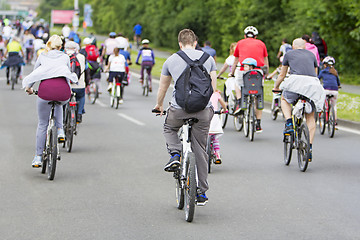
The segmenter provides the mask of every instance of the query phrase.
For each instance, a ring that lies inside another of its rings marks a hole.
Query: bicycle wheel
[[[91,104],[95,104],[96,100],[98,97],[98,88],[97,86],[94,82],[90,84],[88,92],[88,97]]]
[[[10,74],[11,86],[11,90],[14,90],[14,88],[16,81],[17,70],[15,66],[12,66],[10,69]]]
[[[335,111],[334,106],[333,108],[330,104],[329,106],[329,110],[328,123],[328,133],[330,138],[333,138],[334,137],[335,129]]]
[[[305,172],[307,168],[309,159],[310,148],[309,131],[309,130],[306,124],[304,123],[302,123],[298,131],[298,144],[297,148],[298,154],[298,161],[299,167],[302,172]]]
[[[208,173],[211,173],[211,167],[212,157],[211,140],[212,136],[210,134],[208,137],[206,149],[206,152],[208,156]]]
[[[228,114],[226,113],[222,113],[224,114],[220,114],[220,119],[222,124],[222,128],[224,129],[226,125],[228,117]]]
[[[319,115],[318,119],[319,123],[319,130],[321,135],[323,135],[325,131],[326,125],[326,109],[324,109],[325,111],[320,112]]]
[[[181,173],[180,167],[175,173],[174,171],[175,185],[175,191],[177,206],[178,209],[183,209],[184,205],[184,189],[182,187],[181,181],[180,177]]]
[[[285,165],[289,165],[291,161],[293,145],[294,141],[293,140],[294,135],[292,134],[290,135],[284,136],[284,161]]]
[[[234,126],[237,131],[241,131],[243,129],[244,125],[244,114],[237,114],[239,115],[235,115],[234,118]]]
[[[119,105],[120,97],[116,97],[115,100],[115,108],[118,109]]]
[[[65,142],[67,150],[67,152],[71,152],[72,148],[74,132],[75,124],[76,126],[75,110],[72,108],[71,107],[67,115],[67,125],[65,134],[66,136]]]
[[[185,190],[184,188],[185,196],[185,217],[186,221],[190,222],[193,220],[195,209],[195,202],[197,185],[196,182],[196,175],[195,170],[196,172],[195,163],[195,156],[192,152],[188,154],[188,163],[186,167],[187,176],[186,177]]]
[[[244,128],[244,133],[245,137],[248,137],[249,135],[249,119],[250,117],[249,112],[249,108],[247,108],[244,112],[243,122]]]
[[[50,132],[50,142],[49,147],[48,162],[47,160],[48,166],[48,178],[49,180],[53,180],[55,176],[56,167],[57,155],[57,130],[55,124],[54,124]]]
[[[47,162],[48,154],[44,153],[43,152],[42,162],[42,166],[41,173],[44,174],[45,174],[46,170]],[[44,148],[46,152],[46,145],[45,143],[45,148]]]
[[[252,141],[254,140],[255,126],[255,122],[256,122],[254,101],[251,101],[251,103],[249,105],[249,136],[250,141]]]

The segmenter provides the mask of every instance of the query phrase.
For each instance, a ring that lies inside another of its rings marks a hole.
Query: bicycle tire
[[[310,150],[310,145],[309,130],[306,124],[307,123],[302,123],[298,131],[298,144],[297,148],[298,154],[298,166],[299,164],[300,171],[305,172],[308,166]]]
[[[88,96],[91,104],[95,104],[96,100],[98,97],[98,88],[96,83],[91,83],[89,87]]]
[[[44,174],[46,173],[47,160],[48,154],[44,153],[43,152],[42,162],[42,166],[41,173]],[[45,148],[44,148],[46,152],[46,145],[45,143]]]
[[[273,109],[272,112],[271,117],[272,115],[272,120],[274,120],[274,122],[277,118],[279,109],[278,111],[278,109]]]
[[[220,118],[222,125],[223,130],[226,126],[226,125],[228,118],[228,114],[226,113],[222,114],[220,114]]]
[[[250,109],[249,116],[249,140],[252,141],[254,140],[255,126],[255,122],[256,122],[254,101],[251,101],[250,105],[249,103],[249,111]]]
[[[243,122],[244,128],[244,133],[245,137],[248,137],[249,135],[249,109],[247,108],[244,112]]]
[[[55,125],[55,123],[51,129],[50,134],[49,154],[48,157],[48,178],[49,180],[53,180],[55,176],[57,159],[57,129]]]
[[[288,136],[284,136],[284,163],[285,165],[289,165],[291,161],[293,145],[294,141],[293,140],[294,135],[292,134]]]
[[[236,131],[241,131],[244,127],[244,122],[243,117],[244,119],[244,114],[237,114],[239,115],[235,115],[234,118],[234,126]]]
[[[183,209],[184,205],[184,189],[182,188],[181,179],[180,174],[181,176],[181,169],[179,168],[175,173],[174,171],[175,183],[175,193],[177,205],[177,207],[179,210]]]
[[[335,111],[334,107],[332,107],[329,103],[329,109],[328,126],[328,133],[330,138],[333,138],[335,133]]]
[[[118,109],[119,105],[120,97],[116,97],[116,100],[115,109]]]
[[[16,80],[17,70],[15,66],[13,66],[10,68],[10,72],[11,86],[11,90],[14,90],[14,88]]]
[[[195,157],[194,153],[190,152],[188,155],[188,163],[186,167],[186,170],[187,174],[185,188],[184,190],[185,194],[185,220],[188,222],[192,222],[194,216],[195,208],[195,202],[197,186],[196,179]]]
[[[211,147],[211,140],[212,136],[210,135],[208,135],[207,145],[206,148],[206,152],[208,156],[208,173],[211,173],[212,156]]]
[[[71,153],[73,142],[74,131],[76,123],[75,117],[76,119],[75,111],[71,106],[69,112],[68,110],[67,119],[67,126],[65,134],[66,134],[66,138],[65,140],[67,152]]]
[[[326,127],[326,109],[324,109],[324,111],[319,113],[319,119],[318,117],[319,123],[319,130],[321,135],[323,135],[325,131]]]

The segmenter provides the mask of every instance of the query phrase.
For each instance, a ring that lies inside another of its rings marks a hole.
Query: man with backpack
[[[157,98],[157,103],[154,109],[163,113],[163,104],[166,93],[173,78],[175,85],[170,106],[167,111],[167,115],[164,126],[164,135],[166,140],[168,152],[171,156],[170,160],[164,167],[165,171],[172,172],[180,166],[180,157],[182,150],[182,145],[177,133],[184,123],[183,119],[195,118],[199,121],[193,125],[191,138],[192,144],[192,149],[195,155],[198,177],[198,184],[197,205],[205,205],[208,199],[205,193],[208,189],[208,184],[207,180],[208,170],[206,147],[210,124],[214,111],[209,100],[213,92],[216,88],[216,67],[214,59],[206,53],[195,49],[197,43],[196,36],[192,30],[188,29],[184,29],[179,32],[178,39],[179,45],[181,50],[167,59],[163,66]]]

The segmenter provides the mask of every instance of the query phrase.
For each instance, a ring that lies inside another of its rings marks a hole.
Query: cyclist
[[[110,93],[113,86],[113,78],[118,77],[121,84],[125,77],[125,72],[126,62],[125,57],[121,54],[119,54],[119,48],[115,48],[114,51],[114,55],[111,55],[108,62],[107,68],[109,71],[109,83],[108,90]],[[123,103],[123,99],[120,99],[119,103]],[[120,94],[121,98],[123,96],[123,92],[121,92]],[[121,91],[123,91],[123,88],[121,88]]]
[[[142,26],[141,27],[140,23],[137,23],[134,27],[133,29],[134,33],[134,42],[138,44],[141,42]]]
[[[203,49],[201,50],[207,53],[214,58],[214,59],[216,63],[216,50],[211,47],[211,42],[207,40],[206,42],[205,40],[204,47],[200,48]]]
[[[223,73],[228,69],[226,68],[230,68],[230,73],[232,69],[232,68],[235,58],[233,54],[234,54],[235,48],[237,43],[236,42],[232,43],[230,45],[229,55],[228,58],[227,57],[223,66],[219,72],[217,76],[218,79],[222,74]]]
[[[40,82],[38,90],[37,108],[38,112],[38,119],[39,119],[36,136],[36,154],[31,165],[34,167],[41,167],[42,161],[42,156],[46,139],[46,133],[51,109],[51,105],[47,104],[51,101],[60,101],[63,106],[69,99],[71,95],[70,82],[76,83],[78,80],[76,74],[70,71],[70,59],[64,52],[60,51],[63,43],[61,38],[57,35],[52,35],[47,43],[45,51],[40,55],[35,64],[34,71],[24,78],[22,85],[29,94],[33,93],[32,87],[36,82]],[[63,110],[62,106],[56,105],[55,110],[56,125],[58,129],[58,141],[63,142],[65,137],[63,129]]]
[[[152,87],[151,74],[152,67],[155,63],[155,58],[153,50],[150,47],[149,49],[149,45],[150,41],[148,39],[144,39],[142,42],[143,47],[141,48],[139,52],[136,60],[136,64],[140,64],[139,63],[140,56],[142,59],[141,68],[141,72],[140,83],[143,84],[144,76],[144,72],[145,66],[150,67],[146,69],[147,73],[149,76],[149,89],[150,93],[152,91]]]
[[[18,66],[17,75],[17,77],[19,77],[21,69],[21,64],[22,66],[23,62],[22,56],[24,56],[24,53],[21,45],[18,38],[14,37],[11,42],[8,43],[5,51],[4,56],[8,56],[7,60],[5,61],[1,67],[1,68],[6,67],[8,68],[6,70],[7,84],[10,84],[9,78],[10,72],[10,67],[13,66]],[[22,55],[20,57],[20,52],[21,54]]]
[[[262,41],[257,39],[258,31],[255,27],[249,26],[244,29],[244,38],[237,43],[234,54],[235,58],[230,76],[236,76],[238,85],[235,89],[237,100],[237,105],[236,109],[234,113],[240,113],[241,109],[240,106],[241,100],[241,96],[240,87],[243,86],[242,75],[244,69],[242,68],[236,70],[236,66],[240,61],[240,63],[246,58],[252,58],[256,60],[258,67],[262,68],[264,72],[265,77],[269,71],[269,66],[268,55],[266,45]],[[256,116],[257,120],[256,125],[256,132],[262,132],[261,124],[262,110],[256,109]]]
[[[275,83],[274,90],[279,90],[280,83],[285,81],[282,85],[283,91],[281,102],[281,107],[286,120],[284,134],[293,134],[294,130],[292,120],[292,109],[291,105],[296,102],[300,95],[302,95],[310,99],[311,109],[305,113],[306,121],[310,134],[310,152],[309,161],[312,161],[312,145],[316,129],[314,114],[314,110],[322,110],[325,99],[325,92],[317,77],[317,69],[318,67],[316,58],[311,52],[305,49],[306,42],[303,39],[299,38],[293,41],[293,50],[285,54],[282,65],[281,72]],[[284,81],[286,75],[288,68],[290,68],[290,76]]]
[[[319,68],[320,66],[320,57],[318,49],[314,43],[313,45],[312,39],[311,41],[310,36],[305,34],[305,35],[302,36],[302,39],[306,41],[305,49],[310,51],[315,55]]]
[[[87,85],[89,85],[90,76],[89,75],[89,71],[85,71],[88,69],[87,66],[86,58],[83,54],[79,53],[78,52],[79,46],[76,42],[72,41],[67,41],[65,44],[65,52],[70,58],[70,65],[72,70],[77,66],[72,66],[72,64],[76,64],[77,61],[78,63],[80,68],[79,69],[79,73],[78,80],[77,84],[71,84],[72,92],[76,93],[75,97],[77,102],[79,102],[78,107],[78,112],[76,118],[77,122],[81,123],[82,121],[82,116],[85,112],[84,105],[85,107],[85,89]],[[72,59],[75,58],[77,59]]]
[[[123,48],[126,51],[128,51],[130,47],[130,45],[128,39],[124,37],[125,36],[121,33],[118,33],[117,37],[115,38],[118,42],[118,46],[119,48]]]
[[[176,89],[174,89],[170,106],[167,111],[167,115],[164,126],[164,135],[166,140],[168,152],[170,153],[171,157],[168,163],[165,165],[164,170],[170,172],[179,167],[180,163],[180,156],[182,145],[177,133],[180,128],[183,124],[183,119],[188,118],[196,117],[199,121],[192,126],[192,149],[195,155],[198,177],[198,185],[199,189],[197,197],[197,205],[205,205],[208,199],[205,193],[208,189],[208,184],[207,180],[208,170],[206,147],[210,124],[213,114],[213,109],[210,102],[204,110],[194,113],[188,113],[177,104],[175,97]],[[163,66],[162,71],[155,109],[163,112],[163,104],[166,93],[170,85],[172,77],[175,83],[187,66],[186,62],[177,54],[172,54],[165,62]],[[197,42],[195,33],[189,29],[184,29],[179,32],[178,39],[180,48],[191,60],[199,59],[204,53],[199,50],[195,50]],[[214,59],[209,57],[203,66],[211,76],[213,89],[216,89],[216,65]]]
[[[115,38],[116,37],[116,33],[114,32],[110,32],[109,36],[110,37],[106,39],[104,43],[104,48],[102,52],[102,56],[104,60],[105,58],[105,65],[108,65],[109,56],[114,54],[114,49],[118,46],[118,42],[117,41]]]
[[[326,56],[323,61],[324,69],[320,71],[318,78],[323,80],[323,86],[325,90],[326,95],[332,95],[331,101],[331,105],[334,107],[335,111],[335,125],[337,125],[337,110],[336,105],[338,94],[338,90],[340,86],[340,82],[338,74],[335,68],[334,69],[335,59],[330,56]]]
[[[26,62],[27,64],[31,63],[32,59],[33,59],[34,51],[34,43],[35,37],[31,34],[29,30],[25,30],[23,37],[23,42],[22,40],[23,45],[26,50]]]
[[[288,51],[292,50],[292,48],[290,44],[288,42],[286,38],[283,38],[282,40],[282,44],[279,49],[277,56],[278,59],[280,59],[280,57],[285,55]]]

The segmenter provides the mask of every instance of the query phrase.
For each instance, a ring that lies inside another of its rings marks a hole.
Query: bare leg
[[[313,112],[309,114],[305,114],[306,119],[306,123],[309,129],[310,137],[310,144],[314,143],[313,142],[314,136],[315,136],[316,126],[314,114],[314,112]]]
[[[291,113],[292,109],[291,104],[290,104],[285,100],[283,96],[281,98],[281,108],[283,113],[286,120],[291,118],[292,117]]]

